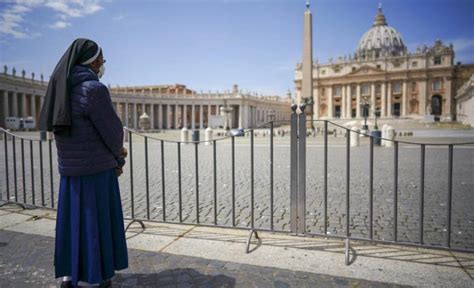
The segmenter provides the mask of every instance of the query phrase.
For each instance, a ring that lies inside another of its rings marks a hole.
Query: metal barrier
[[[296,117],[296,106],[293,106],[292,125],[292,168],[292,202],[291,206],[294,211],[291,215],[292,227],[291,231],[298,235],[304,235],[337,238],[342,238],[345,242],[345,264],[349,265],[350,240],[356,240],[377,243],[405,245],[419,247],[445,249],[464,252],[474,252],[474,249],[451,248],[453,191],[453,154],[454,146],[473,145],[474,142],[456,143],[420,143],[388,139],[374,136],[355,131],[327,120],[314,120],[314,123],[323,123],[324,147],[324,228],[323,233],[307,233],[305,221],[307,215],[306,210],[306,188],[305,181],[311,177],[306,174],[306,126],[307,122],[304,112],[305,106],[301,105],[299,109],[303,112]],[[443,245],[428,245],[424,243],[425,179],[426,146],[444,146],[448,148],[447,176],[448,186],[447,193],[446,232],[446,238]],[[398,219],[399,205],[398,201],[399,163],[399,144],[416,145],[420,147],[420,164],[419,195],[420,199],[419,206],[418,231],[419,237],[417,243],[399,241],[397,234],[399,228]],[[374,138],[393,142],[393,169],[394,173],[393,196],[393,217],[394,221],[393,230],[394,239],[390,240],[374,240],[374,219],[373,215],[374,207]],[[367,238],[353,237],[350,232],[350,217],[351,213],[350,206],[351,187],[350,183],[351,163],[350,133],[356,133],[369,139],[369,202],[367,203],[369,211],[369,234]],[[346,150],[345,171],[345,235],[328,235],[328,146],[328,123],[345,131],[345,146]],[[297,127],[298,131],[294,131]]]
[[[286,121],[273,121],[258,127],[260,128],[268,126],[270,131],[269,155],[270,163],[268,172],[270,176],[269,195],[270,193],[270,225],[269,229],[263,229],[255,226],[255,185],[254,181],[255,171],[254,149],[255,147],[254,138],[255,136],[254,129],[249,129],[243,132],[249,138],[250,160],[249,164],[250,180],[250,223],[249,227],[239,227],[236,222],[236,173],[235,136],[227,136],[217,139],[206,141],[192,142],[194,141],[173,141],[160,139],[137,132],[128,128],[124,128],[127,135],[129,146],[129,155],[128,160],[130,179],[131,216],[132,222],[128,223],[127,229],[134,223],[138,223],[144,228],[143,220],[154,221],[150,216],[149,172],[149,164],[148,145],[149,141],[155,141],[159,143],[160,148],[161,168],[161,201],[162,217],[158,222],[190,224],[205,226],[212,226],[225,228],[248,229],[249,231],[246,248],[246,253],[249,253],[249,248],[252,237],[259,238],[258,231],[291,232],[282,230],[275,229],[273,221],[274,217],[274,201],[273,176],[274,164],[273,159],[274,125],[285,122]],[[232,193],[231,198],[231,225],[222,225],[218,223],[218,217],[217,206],[219,202],[217,184],[217,148],[220,142],[230,139],[231,169],[231,189]],[[212,142],[212,168],[213,224],[200,223],[200,193],[199,182],[200,176],[199,165],[199,143]],[[195,200],[194,204],[196,212],[195,218],[195,222],[189,222],[183,221],[182,188],[182,149],[183,145],[194,145],[194,182]],[[165,144],[176,145],[177,156],[176,154],[178,173],[178,222],[168,220],[167,217],[165,174]],[[135,212],[134,177],[134,153],[133,145],[135,136],[143,139],[145,155],[144,167],[145,171],[146,213],[146,218],[142,219],[136,216]]]
[[[252,237],[259,238],[258,231],[266,231],[286,233],[303,236],[314,236],[338,238],[345,240],[345,264],[350,265],[350,240],[366,241],[374,243],[397,244],[431,248],[437,248],[468,252],[474,252],[473,249],[451,248],[453,176],[453,150],[455,145],[472,145],[474,142],[464,143],[418,143],[387,139],[364,134],[326,120],[314,120],[314,123],[322,124],[323,164],[323,178],[317,180],[323,182],[323,222],[322,233],[307,232],[306,221],[308,214],[306,208],[307,191],[306,182],[316,176],[308,173],[306,165],[307,133],[307,123],[304,104],[299,108],[293,104],[290,125],[290,188],[288,192],[290,200],[290,214],[289,229],[277,229],[274,224],[274,134],[275,126],[286,121],[272,121],[261,126],[269,128],[269,166],[259,173],[268,173],[269,181],[268,187],[270,219],[268,228],[255,226],[255,129],[250,129],[243,132],[249,137],[250,211],[250,224],[244,228],[236,224],[236,149],[235,136],[229,136],[208,141],[212,143],[212,184],[213,218],[211,224],[202,222],[200,216],[200,176],[211,176],[206,174],[201,175],[199,167],[200,151],[199,144],[207,141],[193,142],[172,141],[156,138],[124,127],[128,142],[129,188],[131,222],[127,225],[126,230],[135,222],[145,228],[144,220],[172,223],[178,223],[249,230],[245,251],[249,254]],[[45,198],[45,183],[43,151],[43,141],[22,137],[1,129],[3,134],[6,188],[6,193],[2,192],[0,196],[6,195],[2,205],[14,203],[26,209],[38,207],[54,208],[55,197],[52,146],[52,139],[47,140],[48,147],[50,200],[47,204]],[[424,240],[425,184],[426,146],[448,146],[448,154],[447,224],[447,236],[443,245],[427,245]],[[419,215],[419,238],[417,243],[398,240],[399,182],[399,144],[416,145],[420,146]],[[393,150],[393,239],[389,240],[374,239],[374,142],[376,138],[393,142]],[[328,146],[328,124],[330,124],[345,132],[345,208],[344,235],[328,235]],[[350,232],[351,198],[351,132],[368,138],[369,156],[368,160],[369,168],[368,237],[353,237]],[[222,225],[218,220],[219,190],[217,184],[218,156],[217,149],[222,141],[230,141],[231,199],[231,214],[231,225]],[[185,221],[183,215],[183,192],[182,151],[184,147],[194,147],[194,197],[195,221]],[[166,199],[170,192],[166,192],[166,166],[170,164],[165,161],[166,150],[165,144],[176,147],[177,184],[178,202],[177,215],[178,221],[169,220]],[[150,198],[149,147],[150,140],[159,144],[160,164],[160,173],[151,177],[159,177],[161,185],[161,220],[152,218],[150,205],[155,205]],[[135,210],[136,206],[134,175],[134,146],[140,143],[133,140],[137,137],[143,139],[145,180],[145,217],[138,216]],[[40,169],[39,179],[40,183],[41,203],[36,201],[34,162],[34,143],[38,146]],[[29,143],[31,197],[27,196],[25,177],[25,156],[24,141]],[[20,139],[21,157],[21,178],[17,173],[17,139]],[[13,172],[14,197],[11,197],[10,168]],[[17,179],[21,179],[23,199],[19,198]],[[11,140],[13,162],[9,160],[9,144]]]
[[[45,198],[45,179],[44,170],[43,147],[43,141],[36,139],[28,139],[28,138],[16,135],[0,127],[0,133],[3,134],[5,165],[6,194],[6,198],[0,206],[7,204],[15,204],[22,207],[24,209],[33,209],[38,206],[44,207],[55,208],[54,201],[54,197],[53,180],[54,176],[53,171],[52,139],[45,141],[48,143],[49,173],[50,199],[49,203],[46,203]],[[40,170],[39,180],[40,182],[40,187],[41,205],[36,202],[34,163],[34,145],[37,144],[39,156]],[[29,143],[30,162],[31,202],[28,204],[27,197],[27,193],[25,170],[25,142]],[[18,138],[20,140],[21,156],[21,178],[23,201],[20,201],[19,196],[18,174],[17,171],[17,159],[16,144]],[[10,181],[9,172],[9,158],[8,139],[11,139],[13,179],[13,189],[14,201],[11,201]],[[3,191],[1,196],[3,198]]]

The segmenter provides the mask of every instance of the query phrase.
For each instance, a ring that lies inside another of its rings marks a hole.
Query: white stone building
[[[374,116],[377,110],[383,118],[399,117],[414,118],[429,118],[444,121],[450,121],[456,119],[455,91],[474,74],[474,64],[463,65],[454,63],[454,52],[452,44],[446,45],[437,39],[431,47],[420,47],[413,52],[408,51],[401,34],[394,28],[389,26],[380,6],[373,24],[361,37],[355,53],[352,55],[341,57],[324,64],[312,61],[312,52],[307,52],[311,47],[312,38],[311,29],[311,14],[308,3],[305,17],[303,63],[298,63],[295,73],[296,98],[298,103],[313,99],[313,112],[315,118],[325,119],[344,118],[362,118],[361,104],[366,103],[370,105],[370,117]]]
[[[232,108],[228,114],[228,120],[229,128],[254,128],[272,120],[290,119],[291,94],[284,98],[276,96],[258,96],[253,93],[244,93],[235,85],[231,91],[210,93],[197,93],[187,88],[183,85],[171,85],[109,88],[113,104],[124,126],[138,128],[139,118],[145,111],[150,117],[150,122],[151,129],[178,129],[184,127],[195,129],[208,128],[210,118],[217,115],[226,116],[221,112],[223,107]],[[17,75],[14,67],[10,75],[4,66],[4,71],[0,76],[0,127],[6,127],[6,117],[17,117],[24,118],[32,116],[37,123],[46,92],[47,84],[43,79],[42,74],[40,80],[35,80],[34,72],[29,78],[23,70],[21,76]]]
[[[474,127],[474,74],[457,92],[455,98],[457,105],[457,120],[462,123]]]

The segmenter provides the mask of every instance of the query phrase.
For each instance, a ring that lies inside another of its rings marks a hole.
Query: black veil
[[[69,86],[69,79],[72,68],[78,64],[92,62],[91,59],[95,59],[99,53],[100,47],[94,41],[87,39],[79,38],[72,43],[61,58],[55,68],[50,78],[41,111],[39,121],[39,127],[40,131],[53,131],[54,133],[69,134],[70,130],[71,122],[69,95],[70,91]]]

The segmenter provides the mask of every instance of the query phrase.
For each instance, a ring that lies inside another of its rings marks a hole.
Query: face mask
[[[105,72],[105,66],[102,64],[99,69],[98,75],[97,73],[99,79],[102,78]]]

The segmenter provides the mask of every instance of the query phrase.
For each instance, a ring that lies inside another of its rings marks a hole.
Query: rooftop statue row
[[[366,51],[365,54],[360,54],[356,53],[337,57],[338,58],[329,58],[327,64],[319,63],[319,59],[316,58],[313,62],[313,66],[325,65],[330,64],[342,64],[355,61],[362,61],[383,59],[390,58],[395,58],[404,57],[421,54],[438,55],[442,55],[454,53],[454,48],[452,43],[449,44],[449,46],[444,44],[441,40],[437,40],[432,47],[424,45],[417,47],[414,53],[410,53],[406,50],[401,54],[394,55],[388,51],[381,51],[379,52],[375,50],[370,51]],[[296,65],[296,69],[298,70],[302,68],[302,63],[298,62]]]
[[[16,76],[16,70],[14,66],[12,69],[11,76],[20,78],[20,76]],[[26,71],[23,69],[21,72],[21,77],[22,79],[26,79]],[[4,65],[4,70],[3,74],[5,75],[9,75],[8,72],[8,66],[6,65]],[[44,82],[44,78],[43,74],[40,74],[40,80],[42,84]],[[33,71],[31,74],[31,80],[34,81],[35,79],[35,74]]]

